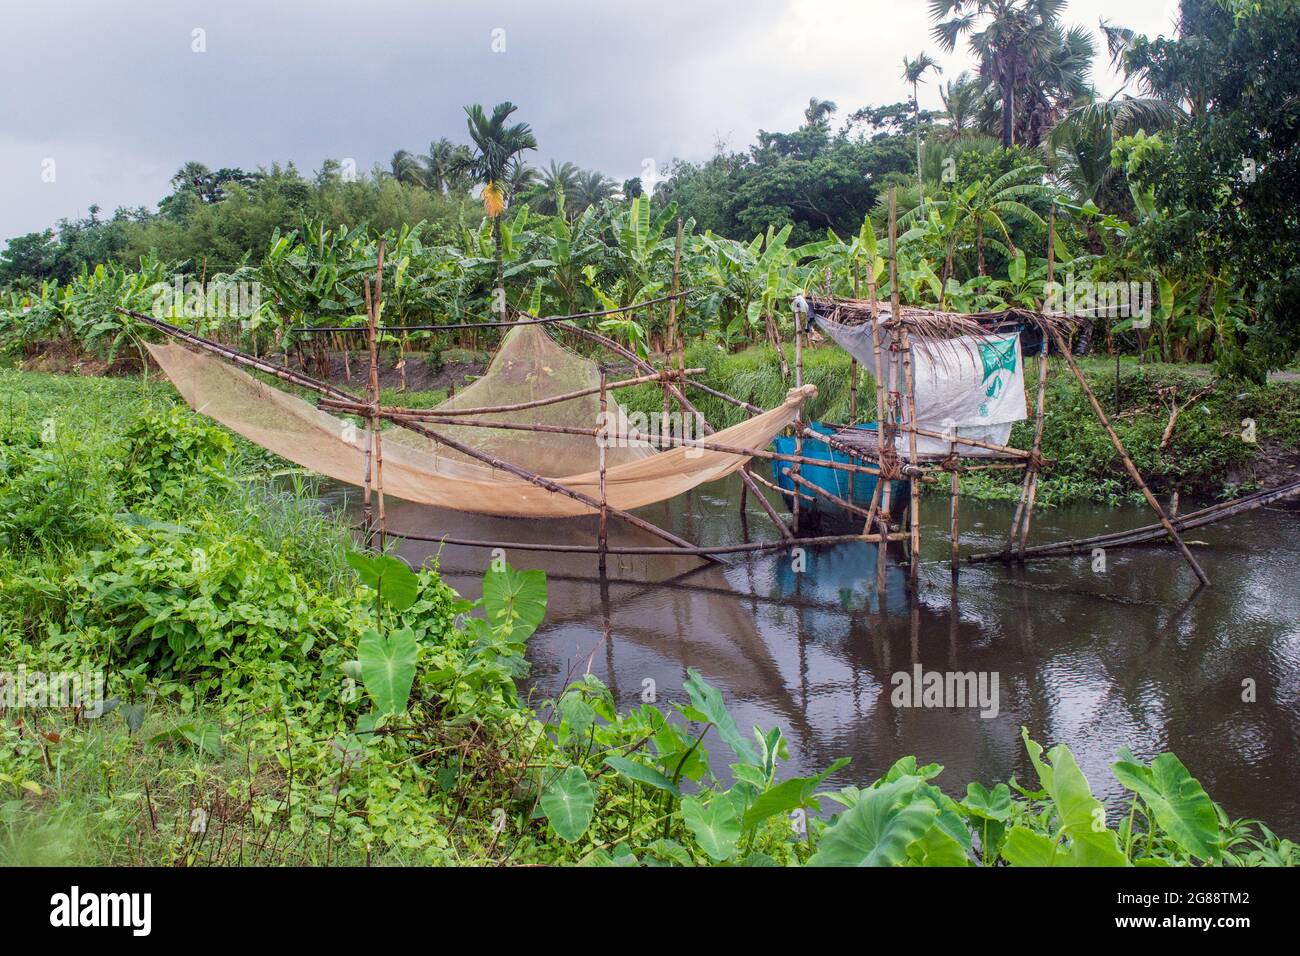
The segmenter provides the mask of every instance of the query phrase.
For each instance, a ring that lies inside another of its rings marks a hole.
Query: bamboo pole
[[[855,474],[877,475],[876,467],[802,456],[715,442],[681,438],[674,436],[659,436],[632,431],[625,436],[628,440],[663,448],[686,447],[766,460],[818,466]],[[379,415],[404,427],[410,424],[447,424],[463,427],[521,431],[537,433],[573,435],[596,438],[603,432],[601,428],[497,421],[467,421],[430,415],[420,416],[409,416],[390,408],[380,406]],[[347,414],[365,415],[367,406],[360,403],[346,403],[338,401],[322,401],[318,406]]]
[[[379,406],[379,398],[375,390],[375,380],[373,374],[367,374],[366,383],[366,399],[364,417],[366,424],[365,440],[363,494],[364,501],[363,513],[364,538],[367,549],[372,546],[374,531],[372,503],[372,476],[374,445],[374,433],[377,425],[375,409]],[[368,318],[368,335],[369,355],[372,361],[375,355],[373,332],[373,305],[369,277],[363,279],[364,302]],[[373,366],[369,371],[373,373]]]
[[[676,319],[677,293],[679,289],[681,260],[684,232],[683,218],[677,217],[676,234],[671,287],[674,298],[670,298],[669,305],[667,340],[664,348],[666,369],[671,367],[675,343],[677,336]],[[666,384],[663,388],[661,430],[666,433],[669,429],[670,415],[670,392]]]
[[[644,372],[651,373],[657,371],[636,354],[619,343],[599,333],[571,324],[566,324],[560,328],[601,344],[632,362],[634,367],[640,367]],[[741,479],[752,491],[766,514],[781,533],[783,538],[792,539],[793,534],[768,500],[753,483],[753,477],[742,470]],[[712,435],[715,430],[682,391],[674,383],[670,388],[684,412],[697,416],[706,435]],[[733,397],[732,402],[741,402]]]
[[[959,470],[957,462],[957,445],[954,441],[950,447],[951,468],[950,475],[950,507],[951,539],[950,570],[954,578],[958,575],[960,563],[959,530]]]
[[[804,487],[813,493],[811,500],[818,496],[823,497],[847,511],[861,517],[868,517],[868,511],[840,497],[793,472],[790,467],[785,467],[781,471],[800,487]],[[879,540],[879,534],[870,534],[865,531],[858,537],[862,540]],[[901,533],[895,536],[890,536],[889,540],[907,540],[908,533]],[[889,532],[880,532],[885,535]]]
[[[810,537],[792,540],[785,539],[717,546],[656,547],[652,546],[609,546],[606,554],[617,555],[640,555],[712,557],[730,554],[783,550],[794,547],[813,546],[827,546],[872,540],[857,533]],[[599,546],[517,542],[472,539],[399,532],[392,532],[393,537],[461,546],[547,552],[597,554]],[[901,539],[907,535],[900,533],[890,537]]]
[[[513,310],[525,318],[497,321],[431,325],[381,326],[377,331],[381,334],[403,334],[416,331],[470,330],[474,332],[485,329],[502,327],[509,328],[521,325],[546,324],[569,322],[580,319],[593,318],[635,311],[670,301],[674,295],[665,295],[660,297],[610,309],[550,317],[537,317],[521,310]],[[294,333],[327,333],[364,331],[358,327],[316,327],[306,326],[293,329]],[[688,297],[694,290],[686,289],[676,293],[676,298]]]
[[[395,414],[400,414],[417,420],[423,415],[434,415],[444,418],[511,412],[540,407],[598,394],[601,388],[597,385],[549,397],[523,402],[491,406],[450,409],[424,409],[392,406],[388,409]],[[664,380],[677,374],[671,369],[607,384],[607,392]],[[348,403],[321,401],[321,408],[336,404],[342,405]],[[701,368],[686,370],[691,374],[700,374],[707,370]]]
[[[1050,332],[1073,374],[1090,402],[1099,421],[1103,426],[1116,450],[1120,455],[1126,470],[1141,491],[1148,504],[1156,514],[1165,531],[1178,548],[1202,585],[1209,586],[1210,580],[1185,544],[1158,501],[1151,492],[1140,472],[1132,460],[1070,352],[1068,346],[1054,327]]]
[[[382,236],[378,241],[376,276],[370,315],[370,370],[374,399],[377,408],[381,402],[381,395],[378,360],[378,333],[379,315],[382,308],[382,289],[385,252],[385,241]],[[383,479],[383,465],[382,442],[379,423],[375,418],[372,426],[375,460],[375,471],[380,551],[384,549],[386,540],[386,518]]]
[[[906,324],[899,323],[898,332],[899,348],[901,352],[905,385],[907,392],[907,430],[910,463],[915,466],[918,462],[915,394],[912,352]],[[914,586],[919,582],[920,516],[920,486],[918,481],[910,481],[909,523],[911,556],[909,567],[909,579]],[[897,206],[896,187],[891,187],[889,207],[889,247],[891,267],[891,318],[899,316],[899,293],[897,275]]]
[[[597,436],[598,455],[600,512],[598,522],[598,544],[599,550],[598,569],[602,579],[606,572],[608,506],[606,487],[606,447],[608,439],[607,424],[607,414],[606,371],[603,365],[600,370],[600,418],[602,429],[606,429],[605,433]]]
[[[600,501],[586,494],[567,487],[512,463],[455,440],[436,431],[414,423],[404,423],[380,412],[381,416],[446,446],[488,466],[502,470],[545,490],[568,497],[585,505],[592,511],[598,514],[601,507]],[[622,509],[607,505],[608,513],[669,542],[679,548],[691,548],[690,543],[666,530]]]
[[[803,354],[801,325],[802,327],[802,312],[796,307],[793,311],[795,344],[795,380],[796,388],[801,388],[803,384]],[[801,505],[799,496],[795,495],[792,499],[792,507],[793,531],[798,535],[801,521]],[[802,457],[802,432],[800,428],[796,428],[795,441],[795,455]],[[791,478],[797,482],[799,473],[799,464],[795,463]],[[802,414],[795,424],[802,425]]]
[[[1040,326],[1041,341],[1038,359],[1038,380],[1035,405],[1035,430],[1031,456],[1028,460],[1022,486],[1020,498],[1007,541],[1007,551],[1019,535],[1018,559],[1023,562],[1036,497],[1038,474],[1041,466],[1040,455],[1045,416],[1045,391],[1048,368],[1048,338],[1046,330]],[[1056,205],[1053,201],[1049,217],[1047,261],[1047,284],[1051,284],[1054,280]]]
[[[1161,522],[1135,528],[1077,539],[1072,539],[1031,547],[1026,550],[1026,558],[1066,557],[1099,546],[1111,548],[1149,543],[1168,536]],[[1181,532],[1217,522],[1291,497],[1300,496],[1300,481],[1244,498],[1218,504],[1171,519],[1171,523]],[[1001,552],[974,554],[966,559],[974,564],[1003,558]]]

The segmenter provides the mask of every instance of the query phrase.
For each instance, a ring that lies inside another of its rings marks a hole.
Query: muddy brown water
[[[588,669],[611,688],[621,709],[637,706],[652,685],[660,705],[685,699],[681,686],[691,667],[720,689],[740,728],[782,726],[791,752],[782,774],[815,772],[843,755],[852,759],[829,783],[866,785],[904,754],[946,767],[937,782],[959,797],[968,781],[1037,783],[1019,734],[1023,724],[1041,744],[1068,743],[1116,825],[1129,803],[1108,769],[1123,745],[1145,760],[1172,749],[1232,817],[1258,817],[1283,836],[1300,838],[1300,510],[1274,506],[1193,531],[1188,535],[1214,586],[1197,591],[1194,575],[1169,546],[1109,551],[1104,572],[1088,556],[1015,565],[965,565],[955,589],[948,568],[948,501],[937,496],[924,503],[921,587],[909,594],[904,553],[889,552],[884,594],[875,589],[876,546],[858,543],[808,551],[806,569],[797,573],[788,552],[731,558],[721,567],[679,557],[612,557],[603,583],[593,556],[516,550],[506,554],[513,566],[545,569],[549,583],[548,617],[530,642],[530,690],[536,700],[552,696]],[[743,522],[738,510],[739,484],[732,478],[639,513],[702,545],[771,538],[776,533],[753,501]],[[460,514],[388,499],[389,528],[416,533],[531,542],[592,543],[594,520],[535,521]],[[917,663],[924,672],[972,672],[998,678],[997,715],[982,717],[979,707],[895,707],[896,674],[914,674]],[[1037,512],[1030,544],[1149,524],[1144,511],[1085,506]],[[962,553],[998,549],[1004,541],[1011,505],[962,501]],[[446,546],[439,560],[445,577],[461,594],[476,598],[490,554],[480,549]],[[430,559],[438,545],[406,541],[398,551],[413,564]],[[610,544],[658,544],[612,521]],[[324,500],[356,509],[357,490],[332,487]],[[712,735],[707,741],[717,771],[726,774],[727,748]]]

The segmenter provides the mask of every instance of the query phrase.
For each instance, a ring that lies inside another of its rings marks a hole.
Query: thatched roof
[[[875,310],[883,326],[890,328],[904,326],[912,333],[925,338],[953,338],[963,336],[983,336],[1012,327],[1034,326],[1044,330],[1051,328],[1067,336],[1086,320],[1060,313],[1047,313],[1021,308],[1011,308],[999,311],[972,314],[940,311],[911,306],[900,306],[897,319],[893,315],[889,301],[876,302]],[[873,308],[871,301],[808,295],[807,300],[819,317],[838,324],[851,326],[870,323]]]

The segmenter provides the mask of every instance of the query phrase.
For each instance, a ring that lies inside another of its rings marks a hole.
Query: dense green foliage
[[[0,861],[169,864],[422,862],[429,863],[582,863],[592,865],[1197,865],[1295,865],[1298,848],[1253,821],[1231,820],[1171,753],[1145,763],[1122,751],[1112,773],[1133,796],[1124,815],[1110,822],[1066,746],[1043,749],[1024,734],[1037,783],[970,784],[958,799],[935,785],[942,768],[905,757],[870,785],[833,787],[826,781],[845,761],[805,778],[780,773],[789,749],[780,728],[741,730],[717,690],[694,671],[667,698],[619,714],[606,687],[589,675],[571,684],[558,699],[531,706],[519,694],[526,642],[547,614],[545,575],[497,564],[487,569],[480,601],[463,601],[430,568],[415,573],[393,557],[352,552],[343,529],[318,512],[302,488],[274,491],[261,458],[174,405],[163,390],[137,382],[65,379],[0,372],[3,446],[0,492],[7,523],[0,533],[0,640],[7,669],[108,671],[108,701],[99,718],[75,709],[31,708],[0,712]]]
[[[914,91],[939,64],[923,54],[904,62],[913,102],[857,109],[834,129],[837,104],[814,98],[794,131],[761,131],[747,151],[725,148],[703,163],[675,161],[647,193],[632,179],[621,196],[606,177],[565,162],[537,172],[523,161],[538,140],[509,103],[467,107],[469,147],[441,139],[422,155],[400,151],[388,169],[361,175],[330,160],[309,180],[291,166],[248,172],[186,164],[156,212],[121,210],[11,240],[0,267],[0,340],[9,348],[32,350],[54,337],[110,352],[137,333],[109,311],[111,305],[148,306],[168,283],[227,281],[257,286],[261,300],[234,317],[186,300],[163,311],[256,350],[294,348],[292,328],[305,322],[360,323],[363,276],[374,270],[379,235],[387,238],[386,320],[406,324],[485,321],[505,304],[528,312],[569,313],[621,306],[660,295],[672,282],[674,217],[685,221],[682,283],[695,293],[683,316],[685,332],[732,347],[787,334],[789,296],[829,282],[837,295],[864,294],[869,275],[887,296],[885,260],[874,244],[883,233],[887,191],[898,188],[900,296],[905,303],[966,311],[1047,304],[1047,218],[1057,213],[1057,281],[1151,285],[1149,320],[1076,302],[1064,307],[1094,316],[1098,342],[1157,361],[1216,361],[1225,372],[1254,379],[1295,359],[1297,334],[1296,94],[1299,13],[1284,5],[1185,0],[1177,37],[1151,40],[1105,24],[1111,56],[1139,93],[1101,101],[1091,88],[1091,39],[1069,23],[1061,0],[937,0],[931,4],[935,37],[947,51],[965,38],[979,68],[943,87],[944,113],[920,111]],[[640,319],[609,321],[606,329],[640,348],[663,347],[666,308]],[[432,348],[482,343],[472,334],[434,337]],[[469,194],[480,185],[486,218]]]

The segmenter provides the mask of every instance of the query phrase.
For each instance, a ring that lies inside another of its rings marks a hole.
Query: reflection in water
[[[545,698],[588,669],[609,684],[622,708],[635,706],[651,680],[661,702],[683,699],[681,685],[690,667],[721,688],[740,727],[781,725],[790,741],[789,773],[814,771],[843,755],[853,759],[833,782],[866,784],[904,754],[946,765],[938,782],[960,794],[968,781],[1035,780],[1018,734],[1022,724],[1043,744],[1066,742],[1115,815],[1128,806],[1107,768],[1123,744],[1145,759],[1173,749],[1231,815],[1259,817],[1285,836],[1300,836],[1300,763],[1295,758],[1300,719],[1300,561],[1294,509],[1268,508],[1195,531],[1198,556],[1215,585],[1198,593],[1187,565],[1166,547],[1111,551],[1105,573],[1094,573],[1087,558],[1032,563],[1024,568],[980,564],[963,569],[955,591],[947,569],[947,499],[926,502],[921,591],[913,600],[896,554],[888,555],[883,594],[876,591],[876,547],[858,543],[807,552],[807,569],[798,573],[786,552],[730,560],[722,566],[680,558],[610,556],[608,580],[597,580],[594,556],[520,551],[507,556],[513,565],[546,569],[551,586],[547,620],[530,642],[533,692]],[[388,500],[388,521],[395,530],[498,540],[594,542],[594,520],[532,521],[461,514]],[[649,519],[701,544],[728,543],[775,534],[756,506],[743,522],[737,513],[738,485],[733,479],[641,511]],[[893,673],[922,669],[998,673],[1001,710],[987,720],[974,708],[895,708],[890,701]],[[1083,507],[1036,513],[1033,541],[1085,536],[1149,522],[1142,512]],[[963,501],[963,551],[1000,548],[1011,508]],[[482,550],[446,547],[440,565],[451,586],[474,597],[490,555]],[[400,552],[415,564],[431,557],[438,546],[407,541]],[[656,543],[612,521],[611,544]],[[710,744],[720,772],[726,769],[725,747],[715,739]],[[1247,679],[1258,688],[1255,703],[1241,700]]]

